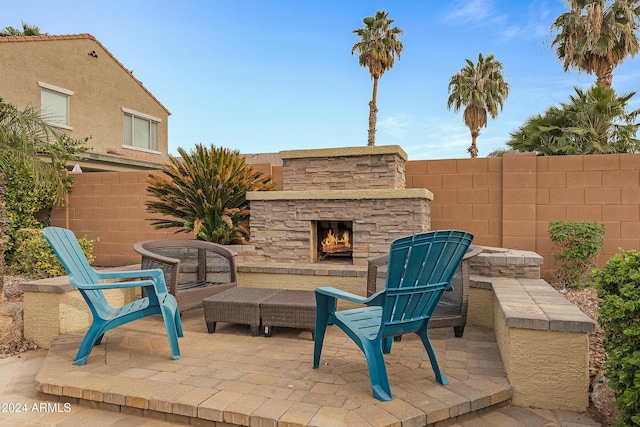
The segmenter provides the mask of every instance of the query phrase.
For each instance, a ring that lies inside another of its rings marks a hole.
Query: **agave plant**
[[[158,229],[178,228],[178,232],[193,232],[198,239],[221,244],[247,244],[249,237],[249,212],[246,196],[247,191],[260,191],[271,190],[274,186],[270,178],[253,169],[237,151],[221,147],[197,145],[192,151],[188,152],[181,148],[177,149],[181,157],[170,156],[169,162],[162,169],[163,174],[150,174],[147,180],[148,186],[147,190],[154,198],[146,202],[147,211],[163,215],[163,217],[151,218],[152,225]]]

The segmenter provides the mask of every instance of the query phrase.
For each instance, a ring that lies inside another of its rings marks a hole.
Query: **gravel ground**
[[[22,339],[20,340],[12,340],[0,342],[0,360],[29,350],[33,350],[38,348],[36,344],[30,341]],[[22,301],[22,291],[17,287],[24,279],[23,277],[4,275],[4,299],[0,298],[0,304],[2,304],[6,301],[11,302],[18,302]]]

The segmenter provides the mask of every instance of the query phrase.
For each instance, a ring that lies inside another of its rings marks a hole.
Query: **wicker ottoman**
[[[274,326],[297,328],[306,329],[313,331],[315,328],[316,304],[315,295],[314,291],[292,290],[283,290],[264,299],[260,302],[260,308],[262,325],[265,329],[265,336],[270,337]]]
[[[252,336],[258,336],[260,332],[260,304],[263,300],[280,292],[282,290],[261,288],[251,288],[235,287],[228,290],[204,299],[203,304],[204,315],[208,333],[215,333],[216,322],[224,322],[250,325]]]

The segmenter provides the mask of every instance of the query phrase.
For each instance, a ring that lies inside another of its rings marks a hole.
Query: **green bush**
[[[19,240],[18,236],[19,230],[26,228],[40,228],[48,225],[48,215],[38,220],[34,214],[37,212],[49,209],[53,206],[56,196],[56,189],[54,185],[43,182],[35,182],[31,177],[31,171],[24,167],[20,167],[16,159],[11,158],[10,166],[4,171],[4,178],[6,182],[5,200],[7,223],[6,233],[7,239],[5,248],[7,252],[7,264],[14,264],[15,247]]]
[[[640,425],[640,251],[627,251],[613,256],[602,269],[593,271],[593,278],[598,281],[596,288],[600,298],[598,323],[602,326],[604,333],[603,345],[608,355],[604,366],[605,376],[614,392],[619,413],[616,426]]]
[[[146,203],[147,211],[161,216],[150,218],[154,227],[158,229],[174,228],[177,232],[193,232],[198,239],[221,244],[247,244],[249,239],[249,205],[246,199],[247,191],[266,191],[274,188],[271,178],[252,168],[238,151],[221,147],[197,145],[190,152],[178,147],[180,158],[171,156],[162,169],[163,174],[149,174],[147,181],[148,185],[147,190],[151,197]]]
[[[28,228],[18,230],[17,235],[17,243],[15,249],[14,263],[11,266],[14,272],[25,276],[26,277],[36,279],[62,276],[67,274],[62,265],[44,237],[41,229]],[[85,255],[91,264],[95,259],[93,255],[94,243],[98,240],[89,240],[83,237],[78,240]]]
[[[554,255],[554,261],[561,264],[556,274],[560,283],[565,286],[579,288],[591,284],[590,277],[591,270],[597,266],[597,257],[602,249],[605,226],[594,222],[553,221],[549,223],[549,237],[557,251]]]

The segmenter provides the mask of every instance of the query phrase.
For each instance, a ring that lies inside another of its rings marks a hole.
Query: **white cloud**
[[[450,5],[444,17],[444,22],[448,24],[457,24],[473,22],[481,22],[486,21],[491,14],[493,7],[492,1],[482,0],[457,0]]]
[[[397,115],[385,117],[378,121],[376,126],[379,132],[387,136],[392,140],[399,140],[404,139],[412,126],[413,120],[406,114],[402,113]]]

